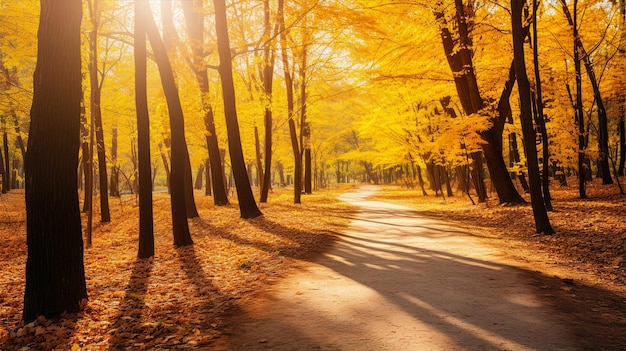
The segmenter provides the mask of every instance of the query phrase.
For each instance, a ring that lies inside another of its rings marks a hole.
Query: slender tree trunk
[[[73,0],[42,0],[38,36],[38,53],[34,79],[34,89],[28,147],[25,163],[26,177],[27,246],[26,279],[23,318],[26,323],[33,321],[40,315],[51,317],[57,316],[64,312],[80,311],[87,296],[84,268],[80,210],[78,194],[76,190],[78,159],[80,140],[81,69],[80,28],[82,13],[81,2]]]
[[[221,79],[229,147],[232,169],[238,197],[241,217],[246,218],[253,218],[262,215],[256,204],[247,175],[241,142],[237,115],[234,83],[232,73],[232,67],[225,1],[223,0],[214,0],[215,14],[215,22],[217,37],[219,60],[219,71]]]
[[[110,221],[110,212],[109,208],[107,180],[108,180],[102,120],[101,106],[100,102],[101,98],[101,88],[104,77],[100,80],[98,76],[98,47],[97,43],[98,39],[99,15],[99,0],[88,1],[91,20],[93,28],[89,35],[90,60],[89,67],[89,72],[91,92],[91,100],[90,109],[92,116],[92,120],[95,125],[95,138],[98,161],[99,188],[100,190],[100,202],[101,222],[105,223]]]
[[[626,119],[624,115],[624,111],[626,110],[625,103],[622,99],[622,104],[620,107],[620,116],[618,129],[619,135],[619,165],[617,168],[617,176],[624,176],[624,169],[626,165]]]
[[[212,192],[211,175],[212,171],[210,167],[210,160],[207,158],[205,162],[205,196],[212,196]]]
[[[163,145],[159,142],[158,146],[162,162],[163,162],[164,167],[166,175],[166,183],[168,191],[168,194],[171,194],[171,173],[167,154],[166,153],[163,149]]]
[[[112,129],[111,154],[112,167],[111,171],[109,195],[116,197],[120,197],[119,180],[119,167],[117,163],[117,151],[118,145],[117,134],[118,136],[117,130],[117,126]]]
[[[4,184],[4,180],[6,177],[5,163],[4,162],[3,152],[4,151],[0,150],[0,176],[1,174],[3,180],[1,184],[0,183],[1,189],[1,193],[3,194],[7,193],[8,189],[6,188]]]
[[[204,173],[204,164],[201,164],[198,168],[198,169],[195,180],[194,187],[195,189],[199,190],[203,189],[202,188]]]
[[[511,7],[512,29],[514,53],[514,64],[520,98],[520,117],[522,128],[530,181],[531,200],[537,233],[543,233],[547,235],[553,234],[554,230],[551,226],[544,203],[542,196],[541,183],[537,155],[535,132],[533,124],[530,84],[526,72],[524,53],[524,44],[525,36],[523,32],[522,23],[523,18],[521,0],[511,0]]]
[[[15,113],[15,111],[11,111],[13,118],[15,128],[16,136],[17,143],[21,153],[22,159],[23,161],[25,158],[26,150],[25,146],[20,129],[19,124],[19,122]]]
[[[255,149],[256,163],[256,167],[257,183],[260,189],[262,187],[262,183],[264,178],[263,172],[262,159],[260,147],[260,143],[259,138],[258,129],[255,125],[254,129],[255,139]]]
[[[291,142],[294,159],[294,203],[298,204],[301,203],[302,181],[302,154],[299,146],[294,118],[294,103],[293,78],[291,73],[287,50],[287,30],[285,25],[284,4],[284,0],[278,0],[278,17],[282,60],[287,99],[288,121]]]
[[[163,43],[165,50],[165,56],[169,57],[175,55],[175,49],[176,45],[179,41],[174,22],[172,7],[172,0],[161,0],[160,3],[163,32]],[[183,175],[185,198],[186,212],[187,218],[194,218],[199,216],[195,202],[193,187],[192,172],[186,141],[185,143],[184,171],[184,177]],[[176,86],[176,72],[171,64],[172,74],[172,79],[171,84],[174,88],[169,88],[173,90],[176,89],[176,95],[178,92]],[[168,100],[168,96],[173,99],[173,91],[167,92],[167,89],[163,89]],[[182,108],[181,115],[182,117]]]
[[[179,247],[194,244],[190,234],[187,219],[190,215],[187,201],[193,200],[193,196],[189,197],[185,187],[186,185],[185,177],[191,177],[191,173],[184,129],[184,119],[171,65],[150,9],[149,2],[140,7],[146,9],[146,32],[154,52],[167,102],[170,119],[171,141],[171,170],[170,177],[172,220],[173,227],[174,245]],[[196,209],[194,217],[198,217]],[[195,210],[195,203],[193,209]]]
[[[187,33],[190,40],[191,48],[193,53],[192,68],[201,91],[205,127],[207,131],[206,136],[206,141],[210,165],[211,181],[206,184],[212,184],[214,204],[218,206],[228,205],[229,202],[226,190],[224,169],[221,162],[220,153],[215,126],[213,108],[210,102],[210,97],[209,82],[206,65],[204,63],[205,52],[203,47],[204,43],[204,17],[202,5],[202,0],[194,0],[181,2],[186,23]]]
[[[89,132],[86,114],[86,109],[84,105],[84,98],[81,92],[81,115],[80,119],[81,141],[82,163],[84,178],[84,195],[82,213],[86,213],[91,206],[93,187],[93,182],[92,178],[90,152],[89,154],[90,147],[89,138],[90,134]]]
[[[2,188],[4,193],[8,192],[11,187],[11,170],[10,163],[8,134],[5,129],[3,133],[3,148],[5,157],[4,158],[4,162],[3,167],[4,169],[3,184]]]
[[[144,0],[135,0],[135,28],[134,49],[135,71],[135,99],[137,118],[137,125],[139,196],[139,237],[138,258],[146,258],[154,256],[153,202],[152,192],[150,141],[150,130],[147,93],[146,22],[147,24],[150,9]]]
[[[271,186],[272,143],[272,131],[273,119],[272,112],[273,80],[275,56],[271,49],[273,41],[270,38],[271,25],[270,24],[270,11],[269,0],[264,0],[264,51],[263,84],[266,101],[264,120],[265,137],[264,144],[264,162],[263,179],[260,186],[261,190],[260,202],[264,203],[267,202],[269,190]],[[278,32],[278,22],[277,20],[275,32]]]

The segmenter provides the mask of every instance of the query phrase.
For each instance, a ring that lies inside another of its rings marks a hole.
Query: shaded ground
[[[260,296],[242,301],[229,320],[226,337],[219,340],[220,350],[584,350],[623,350],[626,346],[626,323],[618,318],[602,316],[616,316],[612,308],[624,307],[623,298],[606,291],[514,267],[512,259],[501,251],[488,246],[465,229],[441,221],[421,218],[415,211],[405,207],[365,200],[374,190],[368,187],[364,192],[347,194],[342,199],[360,205],[360,210],[348,228],[338,236],[335,244],[324,256],[312,263],[304,265],[295,273]],[[581,305],[578,294],[604,299],[603,306]]]

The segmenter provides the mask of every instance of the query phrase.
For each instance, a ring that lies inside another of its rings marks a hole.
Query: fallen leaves
[[[264,217],[246,221],[241,219],[236,205],[214,207],[210,197],[196,195],[200,217],[189,220],[194,246],[175,248],[172,243],[169,199],[166,194],[154,194],[155,258],[136,260],[138,229],[138,213],[134,196],[125,196],[120,199],[111,198],[112,222],[107,224],[94,223],[93,246],[85,250],[85,268],[89,298],[81,313],[64,315],[54,320],[40,319],[25,326],[21,320],[26,253],[25,238],[24,192],[13,191],[0,198],[6,212],[1,215],[12,220],[0,223],[3,239],[0,243],[0,262],[3,268],[0,283],[4,288],[0,294],[0,349],[21,349],[104,350],[117,348],[138,350],[159,348],[204,348],[221,335],[222,316],[232,302],[275,281],[294,263],[293,258],[306,257],[330,244],[332,234],[346,224],[351,208],[335,200],[335,193],[306,196],[302,205],[293,205],[290,198],[275,193],[268,204],[261,204]]]

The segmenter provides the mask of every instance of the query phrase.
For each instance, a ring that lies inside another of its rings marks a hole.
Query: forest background
[[[578,199],[601,197],[610,201],[603,224],[623,225],[617,205],[623,207],[622,181],[626,156],[624,121],[625,34],[623,2],[486,2],[282,1],[205,2],[201,1],[119,1],[85,0],[80,33],[82,56],[80,167],[70,169],[79,182],[70,181],[70,192],[79,187],[86,219],[86,245],[91,246],[95,215],[103,224],[114,220],[108,198],[118,198],[123,209],[125,194],[139,194],[139,258],[153,257],[152,216],[152,191],[171,193],[172,226],[175,247],[192,245],[188,217],[194,229],[211,196],[216,208],[236,201],[243,219],[261,216],[256,200],[264,204],[283,187],[292,188],[293,202],[299,205],[303,194],[351,182],[394,183],[445,199],[458,194],[454,202],[481,203],[482,219],[511,217],[518,211],[499,212],[490,207],[489,200],[504,205],[524,204],[529,192],[536,233],[554,234],[547,212],[553,209],[551,189],[555,190],[555,223],[568,238],[552,240],[551,249],[571,251],[570,257],[584,257],[598,247],[603,251],[595,256],[610,280],[621,281],[626,239],[605,228],[610,237],[594,233],[584,245],[570,238],[588,234],[587,229],[563,231],[563,221],[588,209],[598,209],[600,202],[576,202],[572,208],[568,180],[578,177]],[[60,159],[68,155],[37,154],[36,143],[66,138],[65,130],[35,138],[35,117],[47,107],[36,104],[35,67],[45,60],[41,38],[55,33],[40,29],[38,42],[39,1],[0,1],[0,93],[2,145],[0,156],[3,193],[20,196],[29,160]],[[29,221],[29,264],[44,264],[27,270],[24,321],[84,307],[85,280],[77,274],[76,297],[60,310],[53,303],[31,304],[28,286],[46,286],[46,254],[64,255],[44,245],[36,251],[34,243],[45,243]],[[46,194],[31,192],[30,208],[27,185],[26,210],[30,217],[65,223],[38,204]],[[31,160],[31,181],[45,179],[45,169]],[[11,337],[37,337],[37,331],[23,328],[13,330]],[[62,195],[61,179],[52,177],[48,187]],[[146,82],[140,74],[142,54],[148,57]],[[259,265],[245,261],[238,267],[258,273]],[[150,208],[150,234],[145,223],[145,208]],[[42,1],[56,11],[67,5]],[[135,296],[112,291],[113,298]],[[204,185],[206,196],[198,200],[199,191]],[[249,222],[264,229],[268,222]],[[46,37],[63,43],[65,37]],[[196,257],[192,250],[180,257]],[[160,233],[164,217],[157,218]],[[60,76],[61,86],[71,82]]]
[[[296,160],[288,123],[293,119],[301,155],[311,154],[311,186],[320,188],[354,179],[378,182],[401,179],[411,182],[418,170],[432,183],[439,183],[435,164],[462,184],[465,178],[457,167],[471,165],[467,157],[485,142],[478,134],[490,127],[513,57],[509,3],[477,2],[464,6],[470,26],[471,60],[485,107],[470,115],[462,108],[441,39],[447,28],[455,35],[457,9],[450,3],[335,1],[286,2],[284,11],[285,23],[283,53],[276,2],[241,2],[228,4],[228,19],[240,131],[246,166],[254,186],[263,174],[266,139],[265,110],[272,112],[270,173],[273,185],[293,184]],[[85,147],[96,133],[96,144],[94,167],[106,161],[111,194],[137,192],[137,130],[133,86],[133,8],[131,1],[84,1],[83,36],[84,101],[83,139]],[[213,109],[217,142],[223,156],[228,148],[219,78],[217,51],[211,4],[198,5],[205,21],[203,46],[199,50],[191,44],[180,1],[154,1],[152,5],[175,75],[185,120],[185,135],[194,178],[203,178],[207,155],[206,104]],[[574,5],[557,2],[541,2],[537,8],[537,42],[539,70],[543,77],[543,104],[548,142],[550,175],[576,174],[580,133],[576,107],[573,31],[563,10]],[[36,60],[38,11],[38,1],[5,1],[0,16],[2,36],[2,115],[4,191],[20,186],[23,175],[22,159],[27,139],[33,75]],[[608,121],[608,155],[615,171],[623,175],[623,102],[624,50],[621,5],[606,0],[577,3],[579,37],[593,68]],[[148,74],[152,164],[155,189],[165,189],[169,175],[170,133],[166,100],[157,74]],[[580,95],[583,109],[584,154],[590,171],[601,156],[596,94],[589,80],[582,78]],[[505,160],[513,177],[527,171],[515,88],[510,98],[512,111],[504,128]],[[207,70],[208,89],[201,91],[194,75],[194,63]],[[528,72],[533,72],[532,39],[525,44]],[[270,90],[265,81],[266,50],[271,51]],[[231,187],[229,157],[223,157],[227,185]],[[284,71],[286,67],[292,87],[291,98],[287,94]],[[158,72],[153,54],[147,71]],[[81,159],[84,163],[90,160],[87,146]],[[98,102],[94,104],[93,88],[99,90]],[[541,154],[542,145],[540,132],[537,138]],[[93,112],[94,106],[100,106],[98,116]]]

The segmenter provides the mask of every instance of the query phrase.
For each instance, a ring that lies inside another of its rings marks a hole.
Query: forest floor
[[[168,194],[155,194],[155,221],[156,255],[153,259],[137,260],[138,212],[134,195],[111,200],[112,223],[99,224],[95,216],[94,245],[85,251],[85,265],[89,300],[82,313],[65,315],[55,320],[42,319],[24,326],[21,319],[26,254],[24,201],[23,192],[16,191],[0,196],[0,268],[0,350],[63,349],[79,350],[178,348],[207,348],[220,339],[237,304],[264,291],[288,275],[303,262],[314,261],[331,246],[353,216],[355,208],[336,199],[346,188],[304,196],[302,205],[293,205],[288,190],[278,190],[270,195],[270,202],[261,206],[264,216],[253,220],[241,220],[236,206],[214,207],[211,198],[196,194],[200,217],[189,221],[195,245],[176,249],[172,244]],[[530,205],[510,207],[500,206],[493,201],[474,206],[464,197],[443,198],[420,196],[417,191],[388,186],[376,194],[376,199],[398,203],[414,208],[416,213],[425,217],[443,219],[463,228],[487,244],[503,250],[524,269],[539,272],[568,286],[555,291],[545,284],[546,294],[557,298],[565,294],[569,300],[562,308],[576,310],[575,318],[582,318],[597,324],[599,336],[620,333],[626,325],[626,270],[623,257],[626,238],[626,198],[617,194],[615,187],[604,187],[594,182],[588,186],[589,200],[578,200],[575,187],[555,188],[553,192],[555,211],[549,215],[558,234],[551,236],[535,235]]]

